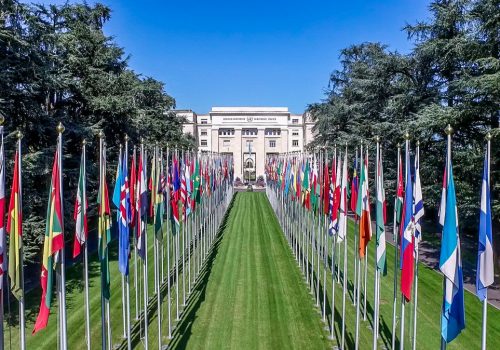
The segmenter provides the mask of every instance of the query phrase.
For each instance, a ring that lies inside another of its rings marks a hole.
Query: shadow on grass
[[[234,203],[237,193],[235,193],[233,198],[227,209],[217,233],[217,237],[209,251],[209,253],[201,271],[197,279],[194,287],[181,316],[181,319],[174,329],[173,337],[168,346],[168,349],[185,349],[192,333],[191,329],[193,324],[196,319],[196,315],[201,305],[205,300],[207,286],[209,277],[211,273],[216,256],[223,238],[228,218]]]

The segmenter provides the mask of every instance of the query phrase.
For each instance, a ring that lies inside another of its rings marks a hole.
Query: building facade
[[[184,118],[183,129],[184,133],[191,133],[195,138],[200,152],[215,152],[233,155],[235,171],[235,178],[239,177],[242,181],[252,181],[264,174],[265,160],[270,155],[289,152],[302,152],[304,148],[314,137],[312,128],[314,124],[310,117],[309,113],[297,114],[289,112],[287,107],[213,107],[208,114],[197,114],[190,110],[176,110],[176,115]]]

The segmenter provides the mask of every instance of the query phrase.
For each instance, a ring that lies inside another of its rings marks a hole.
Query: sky
[[[420,0],[350,1],[324,0],[293,1],[273,0],[236,1],[218,0],[207,1],[113,0],[100,0],[112,9],[112,18],[105,26],[105,32],[113,37],[130,57],[129,65],[138,73],[164,81],[166,91],[175,98],[178,109],[191,109],[199,114],[206,113],[214,106],[283,106],[295,113],[302,113],[308,104],[321,101],[328,86],[329,74],[338,67],[340,50],[351,45],[369,41],[386,43],[390,50],[408,53],[412,46],[402,29],[405,24],[428,18],[428,2]],[[63,4],[65,0],[39,0],[35,2]],[[86,1],[91,4],[96,1]]]

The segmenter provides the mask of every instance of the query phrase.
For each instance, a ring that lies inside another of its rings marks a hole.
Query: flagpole
[[[143,234],[144,234],[144,244],[143,251],[144,249],[143,270],[143,287],[144,309],[144,346],[146,350],[147,350],[149,346],[148,341],[148,264],[147,257],[148,253],[147,222],[147,213],[142,213],[142,209],[140,215],[145,217],[143,225],[145,226]],[[147,179],[147,152],[144,148],[143,140],[141,137],[141,156],[144,175],[144,179]],[[141,176],[141,180],[143,175],[138,175]],[[142,224],[141,229],[142,231]]]
[[[65,284],[65,254],[64,231],[64,214],[61,217],[61,223],[63,242],[60,254],[59,255],[60,260],[59,269],[59,274],[60,274],[58,291],[59,301],[59,307],[61,311],[61,317],[60,321],[61,325],[60,329],[61,333],[61,346],[62,350],[67,350],[67,336],[66,307]],[[58,133],[58,157],[59,179],[61,213],[64,213],[63,189],[62,176],[62,134],[65,129],[62,123],[60,121],[56,129]]]
[[[357,265],[357,272],[355,275],[357,288],[356,286],[356,320],[355,343],[355,349],[357,350],[359,345],[359,329],[360,307],[360,300],[361,268],[361,258],[359,252],[359,248],[354,253],[355,258],[358,253],[358,258],[356,259]],[[363,143],[361,140],[360,153],[360,170],[363,166],[362,164],[363,162]],[[358,236],[359,232],[361,225],[358,225]],[[358,238],[358,247],[361,242]],[[358,197],[360,194],[358,190]],[[359,182],[358,188],[359,188],[360,184]]]
[[[418,296],[418,270],[419,250],[418,243],[417,239],[414,239],[415,245],[414,249],[415,257],[415,263],[414,268],[415,272],[414,279],[414,296],[413,319],[413,323],[412,344],[412,350],[416,350],[417,321]],[[419,152],[419,140],[416,143],[416,161],[415,159],[416,165],[415,176],[417,176],[417,170],[418,172],[420,167]],[[417,204],[415,200],[414,208]],[[415,196],[415,190],[414,192],[414,198]]]
[[[343,281],[342,314],[342,330],[341,345],[341,349],[344,350],[345,342],[345,320],[346,302],[347,282],[348,274],[347,276],[348,263],[347,254],[348,256],[347,245],[347,209],[347,188],[348,184],[346,183],[345,188],[346,193],[344,197],[342,194],[344,187],[342,184],[341,195],[341,199],[345,204],[344,212],[345,218],[344,223],[344,250],[343,265],[344,263],[343,272]],[[344,166],[346,170],[346,175],[345,180],[347,181],[347,163],[348,155],[347,142],[346,145],[344,160],[345,163]],[[342,181],[344,183],[344,175]]]
[[[125,286],[125,278],[123,273],[121,273],[121,286],[122,308],[122,316],[123,336],[122,334],[123,339],[127,339],[127,335],[126,328],[127,330],[126,321],[126,309]],[[114,186],[118,186],[121,193],[121,176],[119,179],[118,174],[125,177],[122,173],[123,152],[122,143],[119,146],[119,155],[117,171],[117,179],[116,177],[117,184]],[[117,222],[119,229],[119,240],[121,241],[122,237],[121,236],[121,230],[120,205],[121,207],[120,198],[120,194],[118,199],[117,214]]]
[[[358,236],[356,233],[358,226],[358,217],[355,208],[354,212],[355,220],[355,227],[354,232],[355,230],[354,239],[354,252],[353,256],[354,260],[354,272],[353,295],[353,304],[355,307],[358,301],[357,297],[358,297],[357,291],[358,287],[357,281],[358,281],[357,275],[358,273],[358,260],[359,260],[356,254],[358,250]],[[357,146],[356,148],[355,161],[355,167],[354,171],[357,172],[357,168],[359,163],[358,150]],[[358,183],[356,185],[359,187],[359,179],[357,179]],[[359,197],[359,189],[358,190],[357,188],[358,194],[357,194]]]
[[[376,231],[376,236],[375,263],[374,293],[373,328],[373,350],[377,349],[378,327],[378,321],[379,323],[378,314],[379,299],[378,292],[378,285],[380,277],[380,271],[378,267],[378,246],[379,242],[378,233]],[[378,206],[379,191],[382,191],[379,187],[380,165],[380,137],[376,135],[376,153],[375,182],[376,186],[377,208]],[[378,219],[378,212],[377,214],[377,221]],[[378,224],[376,230],[378,231]],[[385,232],[381,233],[385,235]]]
[[[137,321],[139,318],[139,310],[138,281],[137,258],[137,227],[136,223],[132,229],[133,234],[134,250],[134,282],[135,304],[135,320]],[[135,220],[141,220],[137,217],[136,206],[136,198],[131,198],[132,209],[131,209],[135,216]],[[133,150],[133,164],[134,168],[135,168],[137,164],[136,151],[136,145],[134,145]],[[136,197],[139,190],[136,185],[137,183],[137,179],[135,179],[134,183],[131,183],[131,186],[135,187],[134,190],[134,197]],[[139,176],[136,174],[136,178]],[[136,170],[134,169],[135,174]]]
[[[368,247],[366,244],[365,249],[364,270],[364,280],[363,295],[364,299],[363,314],[363,320],[366,321],[367,317],[367,283],[368,261]],[[366,155],[366,161],[367,173],[366,171],[367,182],[369,182],[368,161],[368,145],[367,143],[365,151]],[[368,202],[368,211],[370,211],[370,205]],[[371,222],[369,222],[369,225],[371,225]]]
[[[105,303],[104,290],[102,285],[101,287],[101,345],[102,349],[107,349],[106,334],[106,324],[105,307]],[[104,133],[101,131],[99,131],[99,178],[100,187],[102,188],[103,184],[103,153],[104,149],[103,145],[104,141]],[[104,199],[102,197],[100,205],[104,205],[103,203]],[[100,192],[101,197],[103,190],[101,188]],[[101,215],[101,213],[98,214]],[[102,270],[101,273],[102,275]]]
[[[86,327],[86,331],[87,349],[90,350],[91,349],[90,326],[90,316],[89,293],[88,268],[88,232],[85,232],[86,237],[84,245],[84,257],[84,269],[85,299],[85,307]],[[83,176],[82,197],[81,210],[86,212],[87,201],[86,192],[86,141],[84,138],[82,141],[82,156]]]
[[[396,333],[397,301],[397,282],[398,260],[398,252],[399,254],[398,243],[399,239],[398,238],[397,212],[396,210],[398,198],[398,187],[399,179],[401,174],[399,173],[400,169],[400,162],[401,146],[399,142],[397,145],[397,167],[396,188],[396,192],[394,204],[393,227],[393,238],[395,250],[394,259],[394,273],[393,296],[393,306],[392,329],[392,350],[395,350]]]
[[[405,322],[405,305],[406,301],[404,296],[402,292],[401,307],[401,318],[400,339],[400,350],[404,350],[404,344]],[[408,153],[409,155],[409,142],[410,136],[407,130],[404,135],[405,143],[405,152],[406,156],[405,159],[408,160],[409,158]],[[407,173],[408,166],[409,165],[405,164],[405,181],[409,181]],[[411,215],[411,213],[405,213],[405,215]]]
[[[0,263],[0,267],[2,270],[2,277],[0,280],[0,349],[4,349],[4,292],[5,294],[3,279],[7,278],[5,274],[6,268],[6,263],[7,257],[6,250],[6,230],[4,221],[2,221],[3,224],[1,228],[0,245],[1,248],[0,255],[2,258],[2,262]],[[4,139],[4,127],[3,125],[5,121],[4,117],[0,114],[0,136],[1,140],[0,169],[0,194],[2,195],[1,199],[5,200],[5,159],[3,137]],[[5,204],[4,201],[0,210],[5,211]]]
[[[167,275],[168,273],[167,280],[167,297],[168,319],[168,339],[172,339],[171,318],[171,288],[170,267],[170,244],[171,236],[169,233],[168,226],[172,231],[172,226],[168,223],[171,223],[167,220]],[[167,202],[166,200],[167,206],[167,219],[168,219],[172,220],[170,210],[170,182],[172,181],[167,181]],[[169,156],[169,148],[167,143],[167,168],[168,170]],[[167,180],[170,175],[171,174],[167,174]]]
[[[487,316],[488,294],[488,287],[485,287],[485,293],[483,302],[482,317],[482,326],[481,349],[486,350],[487,346]],[[491,147],[491,139],[492,137],[489,131],[486,136],[487,144],[487,162],[488,166],[487,177],[487,183],[489,187],[490,184],[490,169]],[[486,203],[488,207],[491,204]],[[488,187],[486,191],[490,190]]]
[[[112,350],[112,339],[111,326],[110,305],[110,301],[109,299],[105,299],[106,314],[107,328],[107,344],[108,350]],[[104,153],[106,153],[106,143],[104,140]],[[105,168],[104,171],[103,178],[105,179],[106,175],[105,174]],[[107,271],[109,271],[109,262],[107,262],[108,266],[107,267]],[[105,159],[105,167],[106,169],[106,164],[107,162],[105,157]]]
[[[130,277],[129,270],[125,277],[126,289],[126,317],[127,325],[126,329],[127,345],[127,349],[131,350],[132,346],[131,345],[131,332],[130,309]],[[125,167],[127,172],[123,175],[127,178],[127,182],[131,180],[128,178],[128,142],[129,138],[127,134],[125,134],[125,152],[123,160],[127,166]],[[128,209],[130,210],[125,213],[125,219],[127,227],[129,227],[129,212],[134,209],[130,208],[130,206],[133,201],[129,198],[129,205]],[[129,257],[127,253],[127,271],[128,269]],[[127,250],[130,252],[130,243]],[[125,195],[125,202],[127,198]]]

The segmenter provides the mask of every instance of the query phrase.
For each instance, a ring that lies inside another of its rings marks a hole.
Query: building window
[[[201,119],[201,124],[208,124],[208,120],[206,119]]]
[[[201,132],[201,136],[207,136],[207,131],[206,130],[202,130]]]
[[[276,147],[276,140],[270,140],[269,143],[269,147],[273,148]]]
[[[200,146],[202,146],[206,147],[208,145],[207,140],[200,140]]]
[[[234,129],[219,129],[219,135],[222,136],[231,136],[235,134],[235,133]]]
[[[292,120],[292,124],[298,124],[299,123],[299,119],[295,118],[293,119]]]
[[[299,145],[299,140],[292,140],[292,146],[294,147],[298,147]]]
[[[279,129],[265,129],[265,135],[268,136],[277,136],[281,135],[281,130]]]
[[[242,131],[242,135],[247,136],[256,136],[258,134],[258,130],[256,129],[243,129]]]
[[[299,136],[299,131],[297,130],[293,130],[292,132],[292,136]]]
[[[223,140],[223,146],[229,146],[230,144],[230,140]]]

